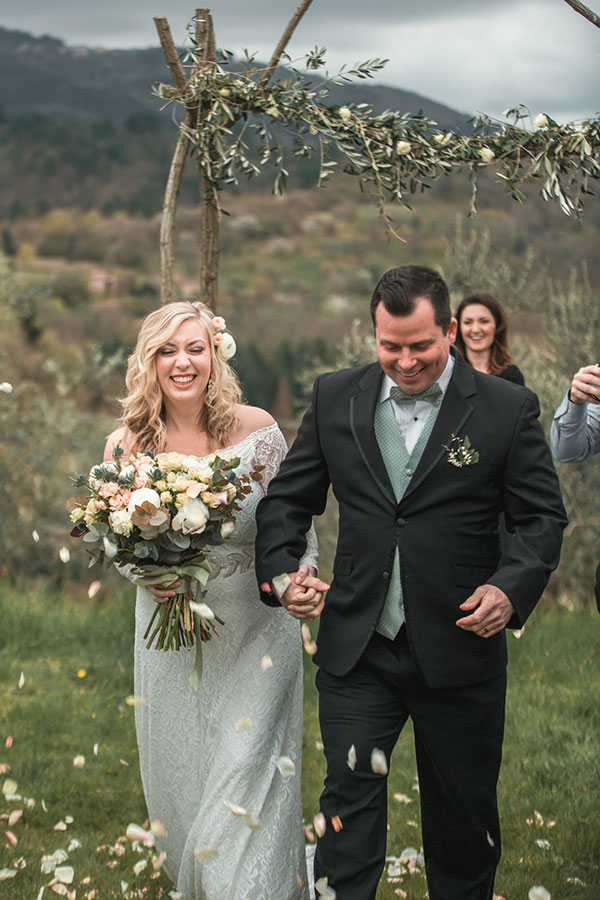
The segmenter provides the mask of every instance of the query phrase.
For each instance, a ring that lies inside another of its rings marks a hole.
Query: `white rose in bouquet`
[[[200,499],[196,498],[190,500],[182,507],[172,520],[172,526],[174,530],[180,531],[184,534],[196,534],[201,533],[205,530],[206,524],[209,518],[209,511],[206,505]]]
[[[128,513],[134,513],[136,506],[141,506],[144,502],[148,502],[155,506],[158,509],[161,505],[160,496],[157,491],[150,488],[140,488],[132,492],[128,507]]]
[[[126,536],[130,534],[133,528],[133,524],[131,520],[131,516],[128,510],[122,509],[113,511],[109,515],[109,523],[112,530],[115,534],[120,534]]]

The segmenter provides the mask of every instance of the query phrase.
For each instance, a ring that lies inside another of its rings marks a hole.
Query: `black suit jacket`
[[[538,418],[539,408],[536,396],[530,390],[478,372],[456,357],[454,371],[428,443],[404,496],[397,504],[374,432],[374,413],[383,377],[378,363],[319,376],[314,385],[312,402],[303,420],[296,439],[257,511],[256,565],[259,583],[268,582],[278,573],[295,571],[305,548],[305,535],[313,516],[323,513],[330,483],[339,504],[339,532],[331,586],[320,621],[315,662],[330,673],[342,676],[354,666],[371,638],[384,603],[396,545],[399,549],[407,632],[411,651],[424,680],[433,688],[484,681],[501,671],[506,663],[505,632],[486,640],[454,624],[464,614],[458,607],[479,584],[490,583],[504,590],[516,610],[510,626],[521,627],[537,602],[559,558],[562,531],[567,521],[554,468]],[[458,468],[449,463],[447,449],[454,435],[469,439],[480,461]],[[501,552],[497,519],[502,509],[514,537]],[[262,593],[263,601],[274,606],[273,595]]]

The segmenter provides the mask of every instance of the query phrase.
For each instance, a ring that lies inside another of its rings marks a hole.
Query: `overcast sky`
[[[506,107],[522,102],[535,114],[541,110],[562,121],[592,116],[600,110],[600,31],[560,0],[345,0],[313,0],[288,49],[294,59],[316,45],[327,47],[328,70],[333,74],[340,66],[375,57],[390,59],[377,81],[419,93],[468,113],[482,111],[498,117]],[[186,25],[197,7],[186,0],[29,0],[0,0],[0,26],[57,37],[72,45],[113,48],[157,46],[153,15],[167,15],[176,43],[185,40]],[[211,6],[218,45],[239,54],[243,47],[257,54],[266,61],[297,5],[297,0],[214,0]],[[587,5],[600,13],[600,0],[587,0]]]

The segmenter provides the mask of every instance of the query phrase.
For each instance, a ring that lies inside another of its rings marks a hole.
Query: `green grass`
[[[95,889],[97,900],[123,896],[121,881],[129,883],[129,895],[159,898],[171,887],[163,874],[154,879],[151,864],[137,877],[133,872],[134,862],[151,857],[150,852],[137,853],[123,838],[128,822],[144,823],[146,815],[139,777],[132,708],[124,700],[132,691],[133,602],[128,591],[94,599],[56,595],[39,590],[26,593],[0,587],[0,763],[11,769],[0,776],[0,787],[10,776],[24,800],[0,800],[0,870],[25,862],[15,878],[0,882],[0,896],[9,900],[34,900],[52,878],[40,872],[41,857],[78,840],[80,845],[69,852],[78,900]],[[500,796],[504,848],[495,891],[508,900],[525,900],[532,885],[545,885],[554,900],[597,900],[600,895],[600,803],[598,791],[600,761],[599,662],[600,617],[593,610],[538,611],[519,640],[509,637],[510,667],[506,734]],[[397,857],[406,846],[420,849],[418,800],[411,731],[406,728],[393,755],[390,779],[390,823],[388,854]],[[314,667],[307,658],[305,685],[304,813],[307,823],[316,815],[323,774],[314,685]],[[426,897],[426,885],[421,870],[394,883],[383,880],[377,900],[394,900],[402,889],[409,900]],[[11,810],[23,808],[23,817],[9,828],[6,817]],[[81,753],[87,760],[82,768],[73,766],[73,758]],[[54,831],[55,824],[73,818],[66,831]],[[13,847],[4,832],[11,831],[19,842]],[[412,803],[398,802],[392,794],[404,794]],[[54,895],[46,886],[45,899]]]

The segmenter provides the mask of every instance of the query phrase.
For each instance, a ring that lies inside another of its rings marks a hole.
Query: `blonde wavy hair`
[[[160,348],[168,342],[183,322],[192,319],[197,321],[206,329],[211,353],[211,373],[204,403],[199,411],[198,422],[207,434],[214,449],[225,446],[231,434],[239,423],[234,408],[242,399],[241,388],[234,372],[216,351],[214,343],[215,331],[212,312],[204,303],[193,300],[185,300],[170,303],[149,314],[143,321],[134,351],[128,359],[126,379],[127,396],[120,401],[123,409],[121,421],[132,438],[132,444],[136,450],[163,451],[166,443],[166,417],[162,393],[157,378],[155,361]]]

